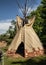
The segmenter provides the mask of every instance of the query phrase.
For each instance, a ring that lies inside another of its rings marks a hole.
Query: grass
[[[5,56],[4,59],[4,65],[46,65],[46,56],[43,56],[31,58],[24,59],[26,58],[14,58],[10,57],[12,58],[8,57]]]
[[[42,56],[31,58],[16,58],[4,56],[4,65],[46,65],[46,55],[43,56]],[[7,49],[7,47],[1,49],[5,52]]]

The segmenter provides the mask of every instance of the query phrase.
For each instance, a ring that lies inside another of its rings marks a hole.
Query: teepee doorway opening
[[[24,43],[22,41],[21,43],[18,47],[16,51],[17,54],[19,54],[24,57],[25,56],[24,49]]]

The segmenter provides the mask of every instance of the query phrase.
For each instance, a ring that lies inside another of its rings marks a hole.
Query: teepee
[[[11,44],[8,49],[8,51],[16,54],[19,54],[24,57],[32,57],[36,56],[43,55],[43,47],[41,42],[38,36],[34,30],[33,27],[32,27],[35,21],[35,17],[34,15],[31,19],[27,19],[26,17],[26,13],[24,12],[24,18],[22,18],[18,16],[16,18],[17,23],[16,21],[17,29],[17,33],[14,38]],[[26,12],[26,4],[25,6],[25,10]]]

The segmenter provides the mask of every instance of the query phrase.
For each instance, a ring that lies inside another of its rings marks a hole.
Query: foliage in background
[[[43,24],[42,35],[42,39],[43,43],[46,43],[46,0],[42,0],[41,4],[42,2],[41,6],[42,4],[41,16],[43,20]]]
[[[0,41],[6,41],[8,44],[9,45],[16,34],[16,22],[17,21],[13,20],[11,21],[11,25],[5,34],[0,35]]]

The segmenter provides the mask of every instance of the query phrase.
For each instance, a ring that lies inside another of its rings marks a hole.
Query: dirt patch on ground
[[[1,41],[0,44],[0,49],[2,47],[6,47],[7,43],[5,41]]]

